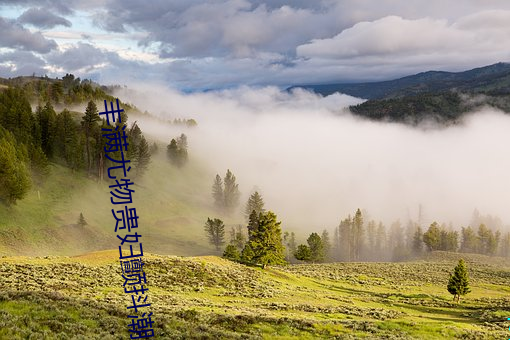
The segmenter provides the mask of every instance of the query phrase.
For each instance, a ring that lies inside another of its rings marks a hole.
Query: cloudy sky
[[[217,89],[245,85],[268,85],[285,86],[295,84],[382,80],[433,69],[455,71],[510,60],[510,2],[506,0],[419,1],[415,0],[336,0],[296,1],[226,0],[174,0],[170,1],[98,0],[0,0],[0,77],[37,74],[60,78],[67,72],[107,84],[140,81],[156,82],[181,90]]]

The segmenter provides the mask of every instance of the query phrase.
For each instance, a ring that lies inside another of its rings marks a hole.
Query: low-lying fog
[[[190,158],[194,161],[206,162],[210,170],[211,186],[215,174],[224,175],[228,167],[237,176],[243,203],[254,188],[259,188],[268,209],[275,211],[286,226],[320,230],[338,225],[339,221],[359,208],[365,209],[371,218],[389,223],[398,218],[405,223],[410,217],[417,221],[419,204],[423,206],[423,223],[452,221],[456,227],[468,224],[476,207],[481,213],[500,216],[506,224],[510,219],[510,117],[490,108],[468,115],[462,124],[446,128],[416,128],[400,124],[371,122],[354,117],[347,111],[346,106],[362,102],[359,98],[336,94],[324,98],[304,91],[287,93],[271,87],[260,89],[243,88],[218,92],[185,94],[157,87],[143,87],[118,96],[162,118],[193,118],[199,123],[195,129],[180,129],[142,119],[139,123],[143,131],[158,137],[166,146],[170,139],[183,132],[188,135]]]

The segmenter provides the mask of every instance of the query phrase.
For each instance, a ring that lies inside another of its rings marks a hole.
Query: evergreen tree
[[[82,226],[88,225],[88,224],[85,219],[82,213],[80,213],[78,221],[78,225],[84,227]]]
[[[155,155],[159,153],[159,147],[157,143],[155,142],[154,141],[150,148],[150,151],[151,155]]]
[[[236,227],[232,227],[230,233],[230,244],[234,245],[239,251],[242,251],[246,242],[246,238],[244,233],[243,232],[242,228],[244,228],[240,225],[238,225],[236,229]]]
[[[224,206],[224,194],[223,183],[221,177],[217,174],[215,178],[215,180],[212,187],[212,194],[214,201],[214,206],[221,212]]]
[[[352,234],[353,240],[352,245],[353,255],[353,259],[357,261],[360,259],[361,250],[363,246],[363,237],[364,233],[363,226],[363,219],[362,214],[360,209],[358,208],[353,219],[352,224]]]
[[[255,256],[255,254],[250,244],[251,243],[246,243],[241,254],[241,262],[245,264],[252,264]]]
[[[340,258],[341,261],[353,261],[352,252],[352,219],[350,215],[339,224],[340,247],[341,251]]]
[[[470,292],[469,285],[469,281],[468,276],[467,267],[463,259],[460,259],[457,266],[455,267],[453,275],[451,273],[450,275],[447,287],[448,292],[454,296],[454,302],[456,298],[458,303],[460,301],[460,296],[465,295]]]
[[[138,178],[142,177],[147,170],[149,165],[151,161],[151,154],[149,150],[149,146],[144,136],[142,134],[138,147],[137,152],[133,160],[135,165],[136,175]]]
[[[329,232],[325,229],[324,229],[320,238],[321,238],[324,250],[324,259],[322,260],[329,262],[332,258],[332,247],[329,235]]]
[[[479,248],[479,241],[473,229],[474,228],[469,227],[461,229],[462,241],[460,252],[470,253],[476,253]]]
[[[310,250],[311,255],[310,260],[313,262],[321,262],[324,260],[325,254],[324,249],[324,245],[320,236],[316,233],[312,233],[308,238],[307,240],[308,246]]]
[[[413,240],[412,247],[414,254],[418,255],[421,254],[421,253],[423,249],[423,233],[421,227],[422,226],[418,226],[413,236]]]
[[[204,229],[209,240],[209,243],[215,246],[216,250],[219,251],[221,246],[224,244],[225,230],[224,222],[216,218],[212,219],[208,218],[206,223]]]
[[[423,240],[428,249],[432,251],[437,250],[440,248],[441,238],[441,231],[437,222],[433,222],[423,236]]]
[[[63,161],[65,165],[73,169],[78,169],[83,162],[82,157],[82,151],[80,143],[79,128],[78,124],[74,120],[70,112],[65,108],[56,118],[56,132],[55,139],[56,153]]]
[[[298,246],[296,251],[294,252],[294,256],[297,260],[309,262],[312,258],[312,253],[309,246],[302,244]]]
[[[339,261],[341,258],[340,238],[339,229],[340,228],[336,227],[334,229],[333,242],[333,246],[332,251],[333,255],[332,257],[335,261]]]
[[[101,120],[98,114],[97,106],[93,101],[89,101],[86,109],[85,114],[82,119],[82,126],[85,133],[86,138],[85,143],[87,159],[87,171],[90,173],[92,166],[92,162],[90,148],[90,142],[91,144],[90,138],[93,133],[95,128],[97,128],[97,123]]]
[[[264,203],[262,198],[258,191],[255,191],[249,198],[246,204],[245,211],[245,215],[248,220],[250,216],[253,211],[255,211],[257,215],[258,214],[265,211],[264,207]]]
[[[293,232],[290,233],[286,231],[283,238],[284,243],[285,247],[285,257],[287,262],[290,262],[292,259],[296,250],[297,245],[296,244],[295,233]]]
[[[500,251],[500,255],[503,257],[510,257],[510,232],[507,232],[503,237],[501,243]]]
[[[458,235],[459,235],[457,231],[449,230],[451,231],[447,231],[444,235],[445,239],[444,244],[444,249],[442,250],[456,252],[458,249]]]
[[[34,138],[33,129],[36,122],[33,117],[30,103],[25,93],[21,88],[9,87],[7,89],[0,91],[0,125],[8,131],[12,133],[15,139],[19,143],[23,143],[27,146],[30,141],[34,142],[35,146],[40,146],[40,140],[39,143]]]
[[[172,139],[167,147],[167,155],[171,163],[179,168],[183,166],[187,163],[188,159],[188,149],[187,151],[188,144],[186,135],[182,134],[181,136],[176,139]]]
[[[261,264],[264,269],[266,265],[277,264],[285,264],[284,255],[284,247],[282,243],[282,238],[280,226],[281,222],[277,222],[277,216],[270,211],[264,213],[260,213],[258,219],[258,228],[253,232],[252,237],[248,243],[254,254],[252,262],[256,264]]]
[[[253,240],[254,237],[259,227],[259,219],[260,213],[258,214],[254,211],[253,210],[251,214],[250,214],[247,228],[248,230],[248,239],[249,241]]]
[[[377,238],[376,236],[377,243],[376,248],[376,252],[380,258],[384,256],[382,255],[386,252],[387,248],[387,240],[386,229],[383,223],[379,222],[377,229]]]
[[[41,136],[41,147],[46,156],[50,159],[53,157],[55,139],[56,131],[56,114],[50,102],[47,102],[43,108],[39,107],[36,112],[36,118],[38,122],[40,130]]]
[[[15,204],[17,200],[22,199],[28,191],[31,185],[30,173],[27,168],[26,163],[27,159],[26,155],[26,148],[22,145],[17,145],[14,136],[9,132],[0,127],[0,201],[2,201],[8,205]]]
[[[177,145],[177,141],[174,139],[172,139],[167,147],[167,155],[171,163],[177,166],[178,166],[179,162],[179,150]]]
[[[229,260],[237,262],[239,261],[241,256],[239,252],[237,247],[233,244],[230,244],[226,246],[226,247],[223,254],[223,257]]]
[[[236,176],[228,169],[224,179],[224,205],[226,213],[231,213],[239,204],[240,193],[238,188],[238,184],[236,182]]]
[[[478,235],[479,253],[487,255],[491,255],[495,254],[498,246],[500,234],[497,235],[487,228],[485,224],[481,223],[478,229]]]
[[[500,231],[498,229],[497,231],[493,233],[491,232],[489,236],[488,243],[488,247],[487,245],[488,250],[487,254],[491,256],[495,255],[497,251],[501,235]]]
[[[376,230],[377,226],[375,221],[373,220],[372,220],[368,222],[367,227],[367,232],[368,250],[367,255],[369,259],[375,259],[376,257],[375,251],[376,245]]]

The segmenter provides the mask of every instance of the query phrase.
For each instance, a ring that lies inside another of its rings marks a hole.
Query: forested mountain
[[[323,95],[327,95],[337,92],[368,99],[365,103],[349,107],[352,113],[369,119],[401,122],[415,124],[423,120],[434,120],[444,124],[457,121],[464,113],[475,110],[483,106],[491,106],[506,112],[510,112],[510,63],[498,63],[493,65],[456,73],[448,72],[430,71],[389,81],[352,84],[308,85],[296,86],[312,90]]]
[[[325,96],[333,93],[338,92],[365,99],[386,99],[400,97],[425,93],[429,92],[434,93],[445,91],[456,90],[460,92],[477,93],[502,94],[506,94],[510,93],[510,63],[499,63],[462,72],[452,72],[430,71],[408,76],[393,80],[377,82],[336,84],[310,85],[300,85],[289,88],[302,88],[309,89]]]

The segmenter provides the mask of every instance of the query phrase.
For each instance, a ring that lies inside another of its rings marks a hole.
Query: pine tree
[[[260,213],[258,219],[258,228],[253,232],[251,240],[247,244],[253,251],[254,255],[252,261],[253,263],[262,265],[264,269],[266,265],[275,264],[285,264],[284,253],[284,247],[282,243],[281,227],[280,226],[281,222],[277,222],[277,216],[270,211],[264,213]]]
[[[251,264],[253,261],[255,255],[250,243],[246,243],[242,251],[241,256],[241,262],[245,264]]]
[[[309,246],[302,244],[298,246],[296,251],[294,252],[294,256],[297,260],[309,262],[312,258],[312,253]]]
[[[17,200],[22,199],[28,191],[31,185],[30,174],[26,164],[27,159],[24,153],[26,153],[26,149],[23,144],[19,145],[17,144],[13,135],[9,132],[0,127],[0,201],[2,201],[8,205],[15,204]]]
[[[338,227],[335,227],[334,231],[333,240],[333,250],[332,248],[333,254],[333,258],[335,261],[339,261],[341,258],[340,238],[339,229]]]
[[[78,221],[78,225],[84,227],[82,226],[88,225],[88,224],[85,219],[82,213],[80,213]]]
[[[204,229],[209,240],[209,243],[215,246],[216,250],[219,251],[221,246],[224,244],[225,230],[224,222],[216,218],[212,219],[208,218],[206,223]]]
[[[475,253],[480,248],[479,245],[479,241],[474,230],[469,226],[466,228],[461,228],[462,242],[460,251],[466,253]]]
[[[261,195],[256,190],[249,198],[246,204],[245,211],[245,216],[248,220],[250,216],[253,211],[255,211],[257,215],[258,214],[265,211],[264,206],[264,202]]]
[[[437,250],[440,248],[441,240],[441,231],[437,222],[433,222],[430,226],[428,230],[424,233],[423,237],[423,241],[428,248],[428,249],[432,251]]]
[[[286,231],[283,238],[284,243],[285,247],[285,258],[289,263],[292,259],[296,250],[297,245],[296,244],[295,233],[293,232],[290,233]]]
[[[360,209],[358,208],[353,219],[352,224],[352,231],[353,243],[352,241],[353,247],[352,246],[353,253],[353,257],[356,261],[360,259],[360,255],[363,244],[363,236],[364,232],[363,227],[363,219],[362,214]]]
[[[316,233],[311,233],[307,240],[308,246],[310,249],[311,255],[310,260],[313,262],[321,262],[323,261],[325,256],[324,249],[324,245],[320,236]]]
[[[503,237],[501,243],[500,251],[500,255],[504,257],[510,257],[510,232],[507,232]]]
[[[51,159],[53,155],[54,149],[56,129],[56,114],[51,104],[48,101],[43,108],[39,107],[36,112],[36,118],[38,122],[40,128],[41,138],[41,147],[47,157]]]
[[[324,250],[324,261],[330,261],[332,257],[332,248],[330,239],[328,231],[324,229],[322,233],[321,238]]]
[[[414,234],[413,238],[413,242],[412,246],[414,254],[418,255],[421,254],[423,247],[423,234],[422,230],[420,226],[418,226]]]
[[[85,133],[86,139],[85,144],[86,148],[87,162],[87,170],[89,174],[92,167],[92,163],[90,149],[90,138],[95,128],[97,128],[97,123],[101,120],[98,114],[98,110],[96,105],[93,101],[89,101],[84,115],[82,119],[82,126]]]
[[[212,194],[214,201],[214,206],[221,212],[224,207],[224,194],[223,183],[221,177],[217,174],[215,178],[215,180],[212,187]]]
[[[340,251],[341,249],[340,258],[341,261],[353,261],[352,252],[352,219],[350,214],[346,219],[342,220],[338,228],[339,229],[340,245]]]
[[[375,250],[376,246],[376,230],[377,226],[375,221],[373,220],[372,220],[368,222],[367,227],[367,233],[368,249],[367,254],[369,259],[373,259],[376,258]]]
[[[239,261],[241,256],[239,252],[237,247],[233,244],[230,244],[226,246],[226,247],[223,254],[223,257],[229,260],[237,262]]]
[[[455,267],[453,275],[451,273],[450,275],[447,287],[448,292],[454,296],[454,302],[456,298],[458,303],[460,301],[460,296],[465,295],[470,292],[469,285],[469,281],[468,276],[467,267],[463,259],[460,259],[457,266]]]
[[[142,177],[147,170],[149,165],[151,161],[151,154],[149,150],[149,146],[144,136],[142,135],[139,143],[137,152],[134,157],[134,161],[136,173],[136,177]]]
[[[188,149],[187,151],[188,144],[186,135],[182,134],[181,136],[176,139],[172,139],[167,147],[167,155],[171,163],[179,168],[183,166],[187,163],[188,159]]]
[[[172,164],[177,165],[179,162],[179,150],[177,145],[177,141],[174,139],[172,139],[167,147],[167,155],[169,159]]]
[[[246,242],[246,237],[242,229],[243,229],[242,225],[238,225],[237,227],[232,227],[230,233],[230,244],[234,245],[239,251],[242,251]]]
[[[252,211],[252,213],[250,215],[248,225],[247,227],[248,231],[248,239],[249,241],[253,240],[254,236],[255,236],[257,231],[259,227],[259,218],[260,214],[258,214],[254,211]]]
[[[226,213],[232,213],[234,209],[238,206],[239,202],[240,194],[238,187],[238,184],[236,184],[236,178],[234,174],[228,169],[224,179],[224,205]]]
[[[386,229],[383,223],[380,221],[377,228],[376,247],[376,253],[380,259],[381,258],[386,257],[387,245],[387,240]]]
[[[151,155],[155,155],[159,153],[159,147],[157,143],[155,142],[154,141],[150,148],[150,151]]]
[[[76,170],[74,159],[78,156],[81,156],[82,152],[78,152],[77,156],[76,152],[79,147],[79,134],[78,132],[79,126],[74,120],[69,110],[65,109],[56,117],[56,129],[55,142],[57,155],[64,161],[65,165]]]

